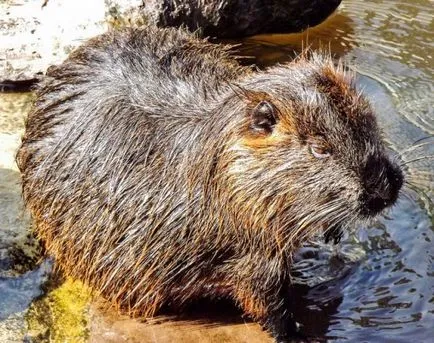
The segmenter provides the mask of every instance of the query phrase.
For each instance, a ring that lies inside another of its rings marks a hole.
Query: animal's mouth
[[[341,225],[337,224],[331,226],[326,223],[321,227],[323,227],[324,237],[325,243],[330,243],[328,242],[333,241],[334,244],[338,244],[340,241],[343,235],[343,233]]]
[[[376,216],[383,212],[384,209],[393,205],[396,200],[396,198],[390,199],[385,199],[378,197],[366,197],[363,202],[363,207],[361,208],[360,213],[363,217],[367,218],[371,218]]]

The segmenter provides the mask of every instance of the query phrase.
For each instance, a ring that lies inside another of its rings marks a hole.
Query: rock
[[[41,286],[46,280],[51,266],[47,261],[40,263],[41,257],[39,244],[30,233],[30,217],[24,207],[21,191],[20,176],[15,161],[15,156],[24,128],[24,119],[28,111],[32,98],[30,94],[0,94],[0,342],[23,342],[23,333],[27,327],[26,320],[26,314],[29,304],[43,293]]]
[[[30,96],[23,96],[17,97],[11,94],[7,102],[0,98],[0,128],[0,319],[2,316],[2,292],[7,288],[6,283],[6,278],[16,276],[33,269],[38,259],[39,246],[36,241],[29,235],[30,219],[29,214],[24,209],[21,192],[20,177],[15,161],[16,150],[20,142],[23,129],[24,116],[27,112],[31,98]]]
[[[341,0],[154,0],[73,0],[6,0],[0,2],[0,91],[19,91],[26,82],[17,85],[16,81],[31,80],[30,85],[38,80],[50,65],[61,63],[71,51],[85,40],[101,33],[112,27],[125,26],[139,26],[149,22],[161,26],[185,26],[206,36],[226,38],[252,35],[260,33],[281,32],[298,32],[323,21],[335,10]]]
[[[6,80],[28,80],[40,77],[50,65],[57,64],[63,61],[73,48],[81,44],[82,41],[106,31],[111,26],[119,23],[133,25],[133,21],[140,8],[141,0],[98,0],[94,1],[82,0],[71,1],[65,0],[8,0],[0,2],[0,82]]]
[[[280,33],[300,32],[325,20],[340,4],[341,0],[210,0],[151,0],[144,2],[144,11],[149,18],[161,26],[179,26],[184,25],[193,31],[198,29],[205,36],[228,38],[247,36],[264,33],[282,32]]]

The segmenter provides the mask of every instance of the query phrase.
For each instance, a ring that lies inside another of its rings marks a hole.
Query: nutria
[[[373,217],[395,202],[403,181],[402,171],[386,155],[372,108],[355,86],[350,74],[340,65],[335,66],[329,56],[307,52],[290,63],[261,71],[239,65],[230,48],[200,40],[181,30],[148,28],[107,33],[89,41],[72,53],[64,63],[48,70],[44,83],[39,86],[16,160],[22,173],[24,198],[34,218],[36,233],[64,272],[87,283],[132,315],[151,316],[165,303],[183,303],[204,293],[212,295],[209,285],[218,284],[215,292],[224,292],[247,314],[267,328],[279,342],[289,339],[297,327],[286,308],[289,300],[286,290],[290,281],[291,255],[300,244],[326,227],[335,232]]]

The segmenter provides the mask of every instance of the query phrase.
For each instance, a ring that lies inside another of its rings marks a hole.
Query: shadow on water
[[[336,13],[325,22],[302,33],[296,34],[257,35],[243,40],[239,50],[240,56],[246,56],[244,64],[253,63],[262,68],[271,66],[277,63],[282,63],[290,61],[305,48],[308,47],[313,50],[330,51],[332,55],[338,58],[343,56],[353,49],[353,46],[347,43],[353,32],[353,19],[342,13]]]

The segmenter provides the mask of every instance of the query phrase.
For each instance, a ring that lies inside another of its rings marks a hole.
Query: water
[[[301,250],[295,267],[298,284],[294,292],[294,311],[305,332],[325,338],[332,342],[431,342],[434,336],[434,224],[433,220],[434,178],[434,159],[422,159],[407,164],[407,179],[411,185],[407,185],[397,204],[368,228],[360,228],[356,234],[348,235],[339,247],[317,243]],[[434,156],[433,76],[434,72],[434,7],[432,1],[376,0],[365,1],[343,0],[343,4],[335,15],[325,23],[301,35],[277,35],[257,36],[242,41],[241,51],[260,67],[264,67],[289,60],[304,46],[309,45],[314,49],[321,47],[346,61],[357,74],[358,86],[364,89],[376,109],[386,139],[392,151],[402,154],[402,161],[411,161],[423,156]],[[0,94],[0,232],[4,232],[0,239],[0,331],[19,332],[25,330],[24,313],[32,299],[40,295],[50,267],[47,263],[40,264],[33,259],[28,260],[13,252],[22,249],[35,249],[32,239],[26,235],[29,224],[21,208],[18,172],[13,164],[13,152],[19,141],[24,116],[30,99],[30,95]]]

